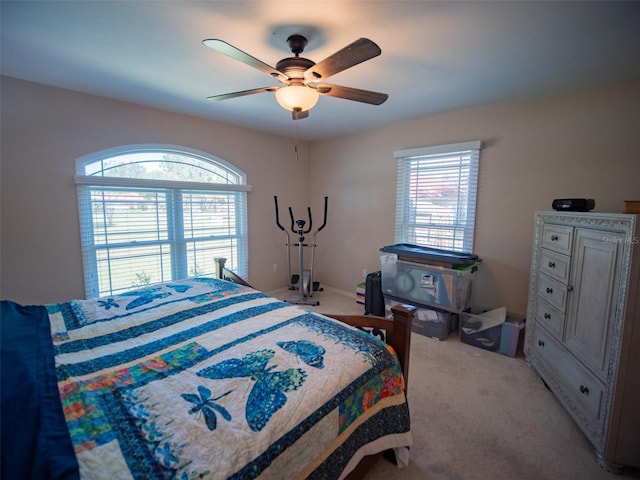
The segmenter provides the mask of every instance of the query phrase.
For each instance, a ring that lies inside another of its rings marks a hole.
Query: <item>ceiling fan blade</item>
[[[377,44],[366,38],[360,38],[332,55],[319,62],[314,66],[305,71],[305,80],[309,83],[320,81],[381,54],[381,50]]]
[[[243,96],[249,95],[266,92],[276,91],[280,87],[263,87],[254,89],[235,92],[225,94],[210,96],[206,98],[210,100],[218,101],[235,98]]]
[[[329,84],[321,84],[316,87],[321,95],[331,96],[370,104],[375,105],[379,105],[385,102],[388,98],[388,94],[365,90]]]
[[[274,78],[278,78],[285,82],[289,81],[288,77],[281,72],[263,62],[222,40],[216,39],[205,39],[202,43],[206,46],[259,70],[264,73]]]

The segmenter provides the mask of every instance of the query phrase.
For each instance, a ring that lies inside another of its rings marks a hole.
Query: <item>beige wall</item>
[[[207,152],[232,163],[245,171],[253,190],[248,194],[249,230],[249,278],[259,289],[270,290],[281,287],[286,283],[286,265],[283,238],[274,223],[273,195],[279,195],[282,204],[306,204],[309,160],[307,144],[301,144],[299,162],[295,160],[291,138],[267,135],[233,126],[2,77],[1,208],[1,274],[0,297],[24,303],[48,303],[83,297],[84,293],[76,191],[73,179],[76,157],[120,145],[153,143],[180,145]],[[279,263],[279,272],[272,273],[273,263]]]
[[[482,139],[484,145],[481,156],[474,250],[483,260],[474,285],[473,306],[479,309],[507,306],[512,313],[525,314],[535,210],[550,210],[553,198],[586,197],[596,199],[596,210],[602,212],[622,212],[624,200],[640,198],[640,82],[635,82],[569,95],[480,107],[408,121],[372,132],[311,144],[311,199],[329,195],[331,203],[329,224],[326,234],[318,238],[318,277],[330,281],[332,286],[352,292],[362,279],[362,269],[379,270],[379,247],[394,243],[395,171],[394,150]]]
[[[244,169],[254,190],[249,194],[250,279],[258,288],[269,291],[286,285],[285,235],[274,226],[272,195],[278,195],[285,221],[289,204],[301,215],[309,203],[318,222],[321,215],[323,195],[330,197],[328,227],[317,235],[316,279],[324,285],[351,292],[362,279],[362,269],[379,270],[379,247],[393,243],[395,182],[394,150],[472,140],[482,140],[475,252],[484,259],[476,278],[473,303],[475,308],[489,308],[505,305],[514,313],[525,313],[534,210],[549,209],[554,197],[595,197],[597,211],[621,212],[624,199],[640,199],[640,112],[640,81],[551,98],[487,106],[408,121],[375,131],[307,145],[301,141],[300,163],[294,160],[291,138],[272,136],[242,128],[15,80],[2,78],[1,234],[1,298],[27,303],[56,302],[84,295],[75,188],[72,179],[76,157],[122,144],[157,143],[181,145],[211,153]],[[272,264],[277,263],[280,271],[272,273]]]

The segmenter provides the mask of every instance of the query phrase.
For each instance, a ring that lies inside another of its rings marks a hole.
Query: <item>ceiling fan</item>
[[[275,92],[276,99],[281,106],[291,112],[294,120],[309,117],[309,111],[317,102],[320,95],[331,96],[376,105],[384,103],[389,98],[387,94],[331,84],[319,83],[329,77],[381,54],[381,49],[372,41],[366,38],[360,38],[318,63],[300,56],[308,42],[307,38],[299,34],[293,34],[287,38],[287,44],[295,56],[281,59],[274,68],[222,40],[216,39],[203,39],[204,45],[257,69],[281,82],[283,86],[270,86],[207,97],[209,99],[218,101],[265,92]]]

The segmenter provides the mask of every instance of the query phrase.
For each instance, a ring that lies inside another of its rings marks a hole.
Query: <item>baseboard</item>
[[[289,288],[286,286],[280,288],[265,292],[264,293],[270,296],[274,296],[281,293],[289,291]]]
[[[355,299],[355,292],[350,292],[346,291],[336,288],[328,286],[321,286],[323,290],[342,295],[346,297],[353,298]],[[281,287],[270,291],[264,292],[268,295],[273,296],[285,292],[290,291],[286,285],[285,287]]]
[[[346,291],[336,288],[327,286],[323,286],[324,290],[329,291],[333,293],[339,294],[347,297],[352,298],[355,300],[355,290],[354,292],[350,292]]]

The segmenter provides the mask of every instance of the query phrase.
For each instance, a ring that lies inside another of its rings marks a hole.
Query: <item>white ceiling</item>
[[[239,1],[140,0],[130,1],[1,1],[1,70],[3,75],[235,124],[277,134],[315,140],[361,131],[416,117],[495,102],[552,95],[609,82],[640,78],[640,2],[591,1],[587,2],[531,1]],[[329,83],[388,93],[390,98],[381,107],[324,96],[306,119],[294,122],[270,92],[217,102],[206,100],[207,96],[278,84],[276,79],[202,45],[203,38],[220,38],[270,65],[290,55],[285,39],[294,32],[308,35],[310,41],[302,56],[318,62],[360,37],[368,37],[381,47],[382,55],[329,78]]]

